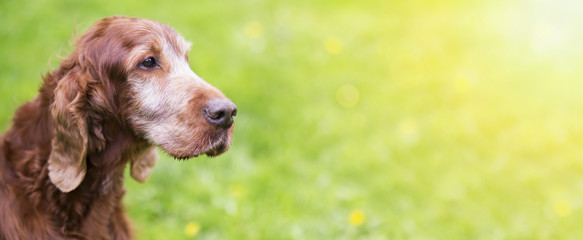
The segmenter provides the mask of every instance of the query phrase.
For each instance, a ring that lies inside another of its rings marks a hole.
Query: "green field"
[[[190,64],[196,73],[228,95],[238,106],[234,144],[224,156],[177,161],[163,153],[149,181],[142,185],[127,177],[125,203],[139,239],[459,239],[583,239],[583,15],[583,3],[574,0],[494,1],[417,0],[413,1],[149,1],[52,1],[0,0],[0,131],[8,129],[14,109],[37,94],[42,74],[58,66],[60,57],[69,54],[75,29],[80,34],[99,18],[116,15],[150,18],[169,24],[193,43]]]

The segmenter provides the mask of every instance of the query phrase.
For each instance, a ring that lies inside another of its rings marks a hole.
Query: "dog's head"
[[[222,93],[195,74],[190,68],[188,62],[188,52],[191,45],[170,27],[152,20],[120,17],[110,17],[98,21],[78,40],[74,51],[60,66],[61,75],[54,91],[54,101],[51,105],[51,115],[55,128],[51,154],[49,160],[49,177],[63,191],[71,191],[79,185],[84,177],[86,169],[85,161],[87,154],[103,151],[110,140],[104,134],[107,123],[113,121],[118,123],[138,138],[161,148],[175,158],[184,159],[201,155],[216,156],[227,150],[231,143],[233,127],[233,117],[237,112],[235,105]],[[149,150],[135,154],[136,159],[132,159],[132,176],[142,181],[147,175],[138,170],[134,173],[134,166],[153,166],[152,158],[156,156]]]

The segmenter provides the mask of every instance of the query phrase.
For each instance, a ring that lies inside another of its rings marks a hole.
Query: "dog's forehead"
[[[177,55],[181,56],[189,52],[190,51],[191,43],[187,41],[179,34],[175,32],[173,33],[175,34],[165,36],[165,40],[166,46],[164,47],[171,48]]]
[[[117,33],[123,35],[122,46],[129,51],[127,57],[124,62],[129,68],[149,55],[162,55],[165,57],[178,58],[182,58],[187,54],[191,47],[191,43],[185,40],[182,36],[169,26],[152,20],[144,19],[121,19],[120,24],[115,27]],[[124,32],[121,31],[123,28]]]
[[[120,36],[121,43],[126,49],[143,48],[148,48],[156,52],[164,50],[166,51],[170,50],[178,55],[185,55],[190,49],[191,44],[187,41],[177,32],[173,28],[169,26],[153,20],[136,18],[111,18],[104,20],[97,25],[103,27],[105,32],[109,32],[109,36],[114,39],[118,36]],[[98,30],[97,32],[102,32]]]
[[[146,29],[154,38],[152,40],[156,43],[160,45],[159,47],[167,47],[172,49],[176,54],[181,55],[187,53],[190,49],[191,44],[183,38],[184,37],[177,32],[171,27],[167,25],[151,20],[145,19],[140,19],[144,21]]]

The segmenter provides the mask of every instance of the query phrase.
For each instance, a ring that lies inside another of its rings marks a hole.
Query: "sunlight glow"
[[[572,39],[579,31],[582,18],[579,10],[583,7],[582,1],[568,0],[553,1],[551,0],[534,1],[534,9],[530,20],[532,23],[531,45],[534,52],[539,53],[562,53],[572,51],[578,43]]]

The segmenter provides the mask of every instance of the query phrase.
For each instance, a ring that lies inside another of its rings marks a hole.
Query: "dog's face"
[[[187,158],[205,154],[211,156],[215,156],[227,150],[232,138],[233,122],[232,118],[236,113],[236,107],[220,91],[203,80],[192,71],[188,63],[188,52],[191,46],[183,38],[171,29],[164,25],[146,20],[138,20],[136,28],[138,41],[132,40],[136,44],[124,59],[123,64],[127,71],[127,82],[129,89],[129,122],[136,131],[150,141],[157,145],[176,158]]]
[[[235,105],[218,90],[196,75],[189,67],[188,60],[189,43],[169,26],[146,19],[111,17],[98,21],[78,40],[75,51],[63,62],[59,71],[65,72],[55,87],[54,100],[51,106],[52,119],[55,126],[55,136],[49,161],[49,177],[63,191],[70,191],[78,186],[84,177],[86,169],[85,159],[87,154],[103,151],[108,143],[104,133],[108,127],[102,126],[109,118],[121,123],[123,129],[130,129],[132,134],[143,141],[160,147],[175,158],[182,159],[201,155],[216,156],[227,150],[231,143],[233,128],[233,119],[237,111]],[[143,181],[155,161],[149,158],[156,157],[150,149],[134,153],[135,159],[131,159],[133,177]],[[134,167],[138,169],[147,169],[134,174]]]

